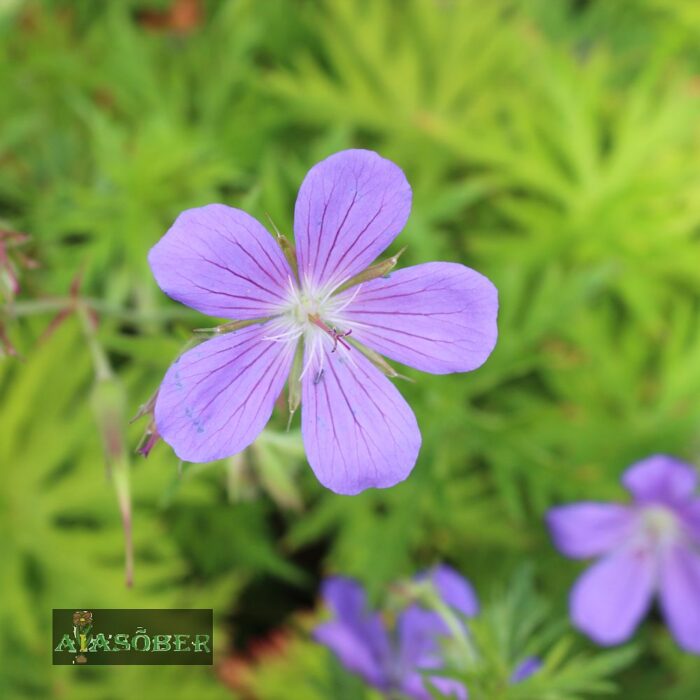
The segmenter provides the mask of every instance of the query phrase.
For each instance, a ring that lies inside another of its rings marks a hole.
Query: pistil
[[[309,321],[324,331],[333,339],[334,343],[332,352],[335,352],[339,343],[349,351],[352,347],[343,339],[352,333],[351,329],[340,333],[337,329],[330,327],[325,323],[321,319],[317,314],[308,314]]]

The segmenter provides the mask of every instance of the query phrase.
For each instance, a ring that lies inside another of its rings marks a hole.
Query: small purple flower
[[[621,643],[630,637],[650,607],[653,597],[658,593],[662,612],[671,631],[680,646],[688,652],[700,653],[700,496],[696,493],[698,474],[694,468],[669,456],[657,455],[638,462],[623,473],[622,482],[634,499],[631,505],[590,502],[579,503],[550,509],[547,521],[557,548],[570,558],[586,558],[598,556],[603,557],[581,576],[572,590],[570,599],[571,615],[575,626],[603,646]]]
[[[294,221],[296,252],[288,245],[281,247],[259,222],[240,210],[217,204],[183,212],[148,256],[158,286],[169,296],[203,313],[237,321],[238,330],[214,338],[183,354],[168,370],[158,395],[154,414],[158,431],[183,461],[204,462],[231,456],[251,444],[269,420],[276,400],[289,377],[290,408],[302,403],[302,434],[310,464],[321,484],[340,494],[355,494],[369,487],[387,488],[407,478],[416,461],[422,439],[413,412],[384,373],[397,376],[379,355],[434,374],[471,371],[488,358],[496,342],[497,290],[487,278],[457,263],[428,263],[400,270],[386,277],[396,259],[368,267],[402,230],[411,208],[411,189],[401,169],[371,151],[351,150],[337,153],[313,167],[304,179],[296,203]]]
[[[395,636],[391,636],[379,613],[368,610],[364,590],[355,580],[337,577],[326,580],[322,593],[324,601],[334,614],[334,619],[318,626],[314,633],[316,640],[331,649],[348,670],[362,677],[365,682],[385,693],[399,692],[414,700],[429,700],[433,698],[424,683],[424,671],[443,668],[441,641],[450,636],[447,625],[437,613],[412,604],[401,613],[397,620]],[[472,616],[478,612],[478,602],[470,583],[448,566],[439,565],[418,578],[429,577],[443,602],[461,615]],[[467,700],[467,691],[462,684],[452,679],[431,675],[428,681],[446,697]]]

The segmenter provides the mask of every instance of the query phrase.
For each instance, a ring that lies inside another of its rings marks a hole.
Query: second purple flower
[[[380,355],[433,374],[464,372],[477,368],[488,358],[496,343],[497,290],[485,276],[457,263],[426,263],[387,274],[396,261],[371,265],[403,229],[411,208],[411,189],[400,167],[370,151],[350,150],[333,155],[312,168],[302,183],[295,206],[294,227],[296,250],[282,248],[259,222],[241,210],[215,204],[183,212],[149,254],[149,262],[160,288],[171,297],[205,314],[242,322],[235,331],[213,338],[183,354],[165,374],[154,410],[158,432],[183,461],[204,462],[227,457],[248,447],[263,429],[284,386],[289,381],[290,407],[302,406],[302,434],[309,462],[321,484],[340,494],[355,494],[369,487],[387,488],[407,478],[416,461],[422,439],[412,410],[385,375],[393,373]]]
[[[692,466],[665,455],[654,455],[634,464],[623,473],[622,482],[633,498],[632,504],[583,502],[552,508],[547,515],[547,521],[558,550],[572,558],[602,557],[579,578],[571,593],[570,606],[573,623],[596,642],[603,645],[617,644],[627,640],[650,608],[653,598],[658,594],[661,610],[678,644],[686,651],[700,654],[700,497],[697,493],[698,473]]]

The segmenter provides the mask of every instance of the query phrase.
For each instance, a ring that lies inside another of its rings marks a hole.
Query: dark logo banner
[[[54,665],[211,665],[213,661],[212,649],[213,631],[213,613],[211,609],[94,609],[81,610],[71,609],[53,609],[52,647]]]

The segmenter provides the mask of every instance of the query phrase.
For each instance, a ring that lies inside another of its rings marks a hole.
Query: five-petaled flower
[[[450,635],[448,627],[439,614],[413,603],[400,613],[396,622],[396,635],[392,638],[379,612],[368,611],[364,590],[355,580],[335,576],[324,582],[322,593],[324,601],[334,615],[333,619],[318,626],[314,632],[315,639],[332,650],[347,669],[363,678],[366,683],[385,693],[398,693],[416,700],[430,700],[433,696],[426,687],[424,676],[426,671],[439,670],[445,666],[443,655],[443,643]],[[462,616],[471,617],[478,613],[478,603],[471,584],[447,565],[439,565],[420,576],[429,578],[443,602]],[[435,687],[443,696],[465,700],[467,696],[465,687],[455,680],[435,675],[429,677],[429,684]]]
[[[572,558],[588,558],[602,555],[602,559],[582,575],[572,590],[570,601],[572,619],[575,625],[600,645],[618,644],[629,638],[650,606],[654,595],[658,592],[662,612],[678,644],[687,651],[700,653],[700,496],[696,493],[698,474],[694,468],[671,457],[658,454],[636,463],[623,474],[622,483],[633,497],[633,504],[627,505],[610,503],[584,502],[554,508],[549,511],[547,521],[556,545],[561,552]]]
[[[444,697],[467,700],[467,688],[457,680],[438,675],[446,665],[446,643],[453,639],[454,627],[450,628],[441,614],[414,602],[401,611],[396,620],[395,633],[391,634],[381,614],[368,609],[364,591],[357,581],[341,577],[332,577],[323,583],[322,598],[333,614],[333,619],[316,626],[314,638],[332,651],[347,670],[359,676],[369,685],[392,697],[396,694],[415,700],[429,700],[435,696],[427,688],[432,686]],[[464,622],[478,613],[479,605],[471,584],[451,567],[441,564],[418,575],[416,582],[429,582],[442,603],[447,607],[465,638],[470,636]],[[536,657],[526,657],[515,669],[510,678],[511,684],[524,681],[542,666]]]
[[[401,169],[371,151],[351,150],[334,154],[311,169],[302,183],[295,206],[294,225],[296,249],[278,244],[259,222],[241,210],[215,204],[183,212],[149,254],[149,262],[161,290],[176,300],[209,315],[235,320],[235,331],[222,334],[186,352],[169,368],[159,391],[154,413],[158,432],[184,461],[203,462],[231,456],[250,445],[269,420],[276,400],[289,377],[290,408],[302,404],[302,433],[309,463],[322,484],[340,494],[355,494],[369,487],[390,487],[406,478],[417,460],[421,438],[414,414],[386,375],[397,376],[380,355],[424,371],[438,374],[471,371],[486,361],[496,342],[497,291],[491,282],[479,273],[457,263],[427,263],[386,274],[396,260],[370,265],[401,231],[409,215],[412,191]]]

